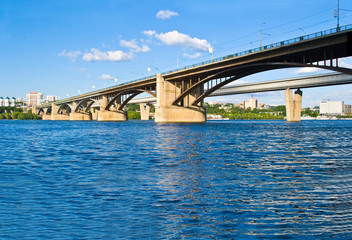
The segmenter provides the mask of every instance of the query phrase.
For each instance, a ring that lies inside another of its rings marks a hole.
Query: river
[[[1,120],[0,125],[0,239],[333,239],[352,239],[352,121],[303,121],[299,123],[287,123],[283,121],[209,121],[204,124],[158,124],[151,121],[106,122],[40,121],[17,121]]]

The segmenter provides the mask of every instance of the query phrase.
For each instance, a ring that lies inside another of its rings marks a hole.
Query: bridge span
[[[99,104],[99,111],[97,111],[97,119],[103,121],[126,121],[127,117],[124,107],[134,98],[141,93],[147,93],[156,99],[156,105],[155,122],[206,122],[206,114],[203,105],[204,98],[216,94],[227,95],[224,86],[237,80],[250,75],[271,70],[298,67],[314,67],[346,74],[352,75],[352,69],[338,66],[338,58],[352,56],[352,24],[338,28],[335,28],[260,47],[209,61],[162,73],[149,77],[69,98],[51,104],[36,106],[37,112],[43,115],[43,119],[60,120],[91,120],[96,110],[93,105]],[[286,86],[285,90],[287,114],[287,121],[300,121],[302,92],[298,90],[293,98],[291,90]],[[331,77],[325,84],[334,85],[342,83],[334,82]],[[295,88],[302,88],[302,82],[297,84]],[[254,89],[254,85],[246,87]]]
[[[331,73],[327,74],[312,75],[301,77],[259,82],[230,86],[225,86],[215,91],[208,96],[211,97],[229,95],[243,94],[265,92],[274,91],[278,91],[290,89],[302,89],[307,88],[328,86],[337,85],[348,84],[352,84],[352,75],[343,74],[339,73]],[[128,103],[151,103],[156,102],[157,99],[154,97],[145,97],[141,98],[137,98],[133,99]]]

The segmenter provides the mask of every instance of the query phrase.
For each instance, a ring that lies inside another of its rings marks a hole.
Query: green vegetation
[[[219,104],[218,104],[211,106],[207,103],[205,103],[207,114],[219,115],[223,118],[233,119],[237,120],[242,119],[283,119],[286,115],[286,110],[285,106],[278,106],[271,109],[255,109],[251,110],[250,108],[246,109],[241,108],[239,107],[235,107],[231,104],[227,104],[223,107]]]
[[[134,112],[130,111],[129,113],[128,111],[128,119],[132,119],[139,120],[141,119],[141,115],[140,112]]]
[[[306,116],[315,117],[319,116],[319,113],[311,110],[310,108],[305,108],[307,109],[302,110],[302,116]]]
[[[134,119],[139,120],[141,119],[140,108],[139,104],[129,104],[126,106],[126,110],[128,114],[128,119]],[[155,108],[154,105],[150,105],[150,111],[151,113],[155,112]]]
[[[228,103],[222,106],[223,105],[218,104],[211,106],[207,103],[205,103],[207,114],[219,115],[223,118],[234,119],[283,119],[286,115],[286,107],[282,105],[274,107],[270,109],[255,109],[251,110],[250,108],[244,109],[239,107],[235,107],[231,104]],[[317,117],[319,114],[309,108],[305,108],[307,109],[302,110],[302,116],[306,116]]]
[[[31,113],[31,111],[24,113],[22,108],[8,107],[0,107],[0,120],[3,119],[9,119],[28,120],[36,120],[41,119],[41,117],[35,114]]]

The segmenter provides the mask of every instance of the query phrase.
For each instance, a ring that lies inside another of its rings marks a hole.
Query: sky
[[[162,0],[140,0],[136,1],[120,0],[62,0],[58,1],[44,0],[0,0],[0,97],[17,97],[24,98],[29,91],[43,92],[44,96],[55,95],[62,99],[90,91],[96,90],[174,69],[224,56],[246,50],[269,44],[336,27],[338,18],[334,18],[334,9],[337,9],[338,0],[220,0],[180,0],[176,1]],[[352,85],[348,85],[303,89],[303,107],[317,106],[322,99],[343,101],[347,104],[352,104]],[[238,84],[325,73],[318,69],[293,68],[285,70],[276,70],[254,75],[238,80]],[[284,95],[283,91],[254,94],[254,97],[267,104],[284,105]],[[340,26],[352,24],[352,0],[340,0]],[[250,98],[249,94],[206,98],[205,101],[238,103]],[[352,68],[352,58],[339,59],[339,66]],[[209,54],[209,49],[213,49],[213,55]]]

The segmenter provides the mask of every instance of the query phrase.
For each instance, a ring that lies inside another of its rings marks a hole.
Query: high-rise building
[[[256,109],[254,108],[258,108],[258,99],[253,98],[253,94],[252,94],[250,99],[248,100],[250,101],[244,101],[244,107],[245,109],[250,108],[252,109],[250,110]]]
[[[39,105],[43,99],[43,93],[31,92],[26,95],[27,101],[27,106]]]
[[[344,114],[347,116],[352,116],[352,105],[344,105]]]
[[[344,102],[342,101],[334,101],[324,100],[320,102],[320,114],[323,115],[343,115],[344,113]]]

